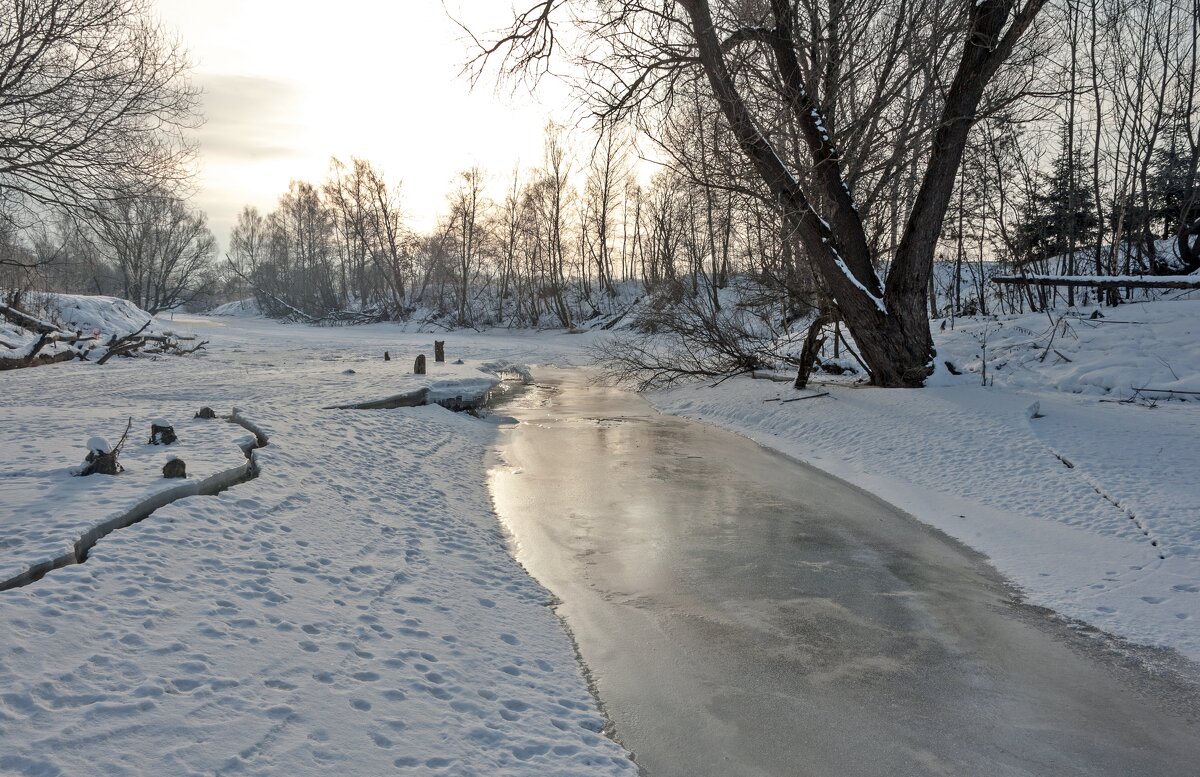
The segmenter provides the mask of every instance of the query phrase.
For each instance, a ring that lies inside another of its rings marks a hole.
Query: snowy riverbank
[[[416,351],[432,352],[429,335],[400,335],[387,326],[334,331],[250,321],[228,326],[200,319],[191,323],[214,338],[213,350],[199,358],[94,365],[71,363],[5,374],[0,420],[30,425],[36,407],[61,407],[55,437],[77,408],[78,437],[96,420],[87,407],[156,409],[158,415],[237,405],[270,435],[270,445],[257,452],[261,476],[216,496],[187,498],[99,541],[84,564],[66,566],[27,586],[2,592],[4,629],[0,629],[0,774],[211,774],[633,774],[626,753],[600,732],[604,724],[544,592],[511,558],[487,494],[483,461],[496,427],[435,406],[381,411],[320,411],[320,407],[424,386],[459,391],[497,381],[477,369],[482,358],[517,361],[555,348],[537,339],[447,337],[450,356],[468,364],[433,366],[425,380],[408,375]],[[4,461],[3,469],[57,474],[68,452],[38,448]],[[50,490],[66,503],[86,495]],[[4,504],[0,527],[17,518]]]

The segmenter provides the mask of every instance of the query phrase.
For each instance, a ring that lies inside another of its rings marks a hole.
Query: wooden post
[[[444,349],[445,341],[434,341],[435,358],[435,362],[444,362],[445,358]]]
[[[426,374],[426,359],[423,353],[416,357],[414,365],[414,374],[418,375],[422,375]]]

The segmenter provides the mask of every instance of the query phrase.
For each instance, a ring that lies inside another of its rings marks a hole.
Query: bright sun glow
[[[367,158],[384,170],[390,180],[403,182],[403,203],[411,225],[421,230],[433,226],[456,172],[478,164],[497,180],[507,177],[514,165],[531,166],[540,162],[543,127],[552,114],[546,105],[564,105],[562,85],[546,81],[537,100],[524,91],[496,93],[490,80],[473,90],[461,72],[469,44],[450,14],[486,31],[499,25],[508,11],[508,4],[476,0],[441,2],[437,0],[308,2],[291,0],[158,0],[162,20],[177,31],[195,64],[195,79],[204,89],[205,126],[200,130],[199,187],[194,204],[206,211],[223,246],[238,211],[247,203],[269,211],[291,179],[324,180],[331,156]]]

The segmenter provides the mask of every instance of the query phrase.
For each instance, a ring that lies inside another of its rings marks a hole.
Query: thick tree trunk
[[[1178,274],[1189,274],[1200,270],[1200,217],[1189,224],[1181,223],[1177,235],[1178,254],[1183,264],[1183,267]]]
[[[841,316],[859,347],[875,385],[901,387],[921,385],[928,374],[933,353],[924,297],[917,299],[920,328],[905,327],[912,316],[890,315],[872,265],[859,219],[842,213],[838,226],[849,233],[849,240],[839,240],[830,224],[817,214],[798,183],[758,127],[734,83],[723,56],[707,2],[698,1],[687,3],[702,63],[715,96],[747,157],[780,203],[786,223],[799,238],[829,290]],[[832,199],[845,202],[853,212],[850,194],[842,187],[837,154],[815,108],[805,99],[795,107],[807,110],[806,114],[819,128],[815,152],[830,181],[836,179],[840,194]],[[792,44],[776,44],[772,37],[786,33],[775,31],[764,33],[780,51]]]
[[[774,28],[742,28],[728,41],[719,40],[707,0],[680,0],[690,18],[700,60],[715,97],[743,151],[782,208],[786,224],[794,231],[823,280],[857,344],[875,385],[899,387],[920,386],[931,371],[934,352],[928,316],[928,294],[934,254],[969,132],[986,86],[1045,1],[1030,0],[1008,25],[1014,0],[980,0],[968,6],[968,22],[962,56],[956,76],[947,93],[941,122],[935,133],[929,162],[884,290],[877,277],[860,216],[842,172],[841,155],[817,105],[805,89],[793,34],[794,9],[788,0],[771,0]],[[799,182],[758,127],[736,84],[725,59],[725,48],[744,42],[764,43],[773,51],[782,88],[812,156],[814,187],[830,211],[828,222],[816,213]]]
[[[916,316],[904,317],[887,312],[879,298],[864,292],[834,252],[833,257],[809,250],[810,254],[837,305],[838,314],[857,344],[873,385],[884,387],[920,387],[929,373],[934,353],[931,331],[925,309],[926,299],[919,299],[920,310]],[[790,223],[799,231],[806,214],[790,208],[786,214]],[[905,330],[905,321],[910,319],[917,322],[913,330]]]
[[[70,351],[62,351],[52,354],[40,354],[41,344],[34,344],[35,353],[31,356],[21,357],[0,357],[0,371],[40,366],[64,362],[75,358],[76,354]]]

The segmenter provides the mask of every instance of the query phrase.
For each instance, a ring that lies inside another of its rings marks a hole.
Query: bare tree
[[[595,267],[597,279],[601,290],[610,296],[616,296],[612,264],[612,241],[618,198],[628,177],[626,154],[622,147],[622,140],[614,129],[610,127],[603,129],[592,154],[591,164],[585,186],[585,197],[583,218],[585,223],[582,233],[590,263]]]
[[[173,189],[187,176],[186,164],[193,150],[182,133],[194,124],[198,92],[187,79],[188,64],[178,43],[164,31],[152,14],[153,0],[8,0],[0,10],[0,193],[28,204],[94,208],[95,204]]]
[[[503,203],[495,215],[491,231],[497,238],[497,269],[498,287],[496,291],[496,321],[503,321],[506,316],[505,303],[514,296],[519,307],[523,293],[523,274],[519,272],[518,259],[521,237],[525,229],[523,222],[527,212],[521,207],[521,185],[519,168],[515,168]]]
[[[450,197],[451,221],[447,231],[454,241],[457,253],[456,292],[459,326],[469,325],[468,309],[471,285],[480,268],[485,239],[482,211],[485,206],[483,199],[483,172],[476,166],[459,174],[457,187]]]
[[[526,200],[532,212],[530,227],[534,231],[536,243],[534,261],[540,277],[540,293],[545,299],[545,304],[556,316],[563,327],[572,327],[572,317],[566,297],[568,268],[565,250],[569,211],[573,194],[571,187],[572,166],[563,139],[563,128],[552,122],[546,126],[543,166],[533,184],[527,188]]]
[[[245,296],[248,291],[244,279],[253,276],[261,263],[267,259],[269,244],[269,237],[266,218],[254,206],[243,206],[230,233],[227,257],[232,266],[233,276],[231,292],[237,297]]]
[[[885,386],[920,386],[932,368],[933,348],[927,316],[929,286],[935,252],[966,142],[988,87],[1046,1],[983,0],[955,4],[950,24],[934,24],[930,35],[949,48],[923,52],[955,64],[946,84],[938,87],[938,118],[927,141],[924,168],[884,284],[879,280],[862,213],[846,173],[860,162],[839,145],[836,131],[842,115],[836,69],[813,67],[816,42],[825,28],[818,13],[815,36],[807,23],[824,4],[802,0],[772,0],[768,3],[682,0],[672,3],[613,2],[586,6],[566,0],[541,0],[516,18],[511,28],[481,49],[481,62],[496,54],[505,57],[509,73],[544,66],[556,45],[555,14],[576,5],[574,19],[592,45],[586,64],[602,111],[611,115],[668,101],[674,82],[702,73],[742,152],[818,271],[858,345],[875,384]],[[786,147],[763,128],[781,117],[796,127],[807,159],[800,170]],[[893,7],[898,25],[918,18],[919,7],[901,3]],[[915,26],[938,20],[921,18]]]
[[[366,196],[363,206],[366,214],[367,239],[374,264],[390,290],[394,309],[397,314],[405,315],[405,300],[406,276],[412,271],[410,254],[407,247],[409,233],[404,223],[400,202],[400,186],[389,186],[382,173],[364,160],[354,159],[354,175],[361,180],[360,187]]]
[[[216,244],[203,213],[190,210],[182,200],[165,193],[128,197],[105,205],[98,219],[97,232],[101,243],[108,251],[120,274],[122,297],[153,314],[178,307],[194,299],[201,290],[201,280],[216,250]]]

